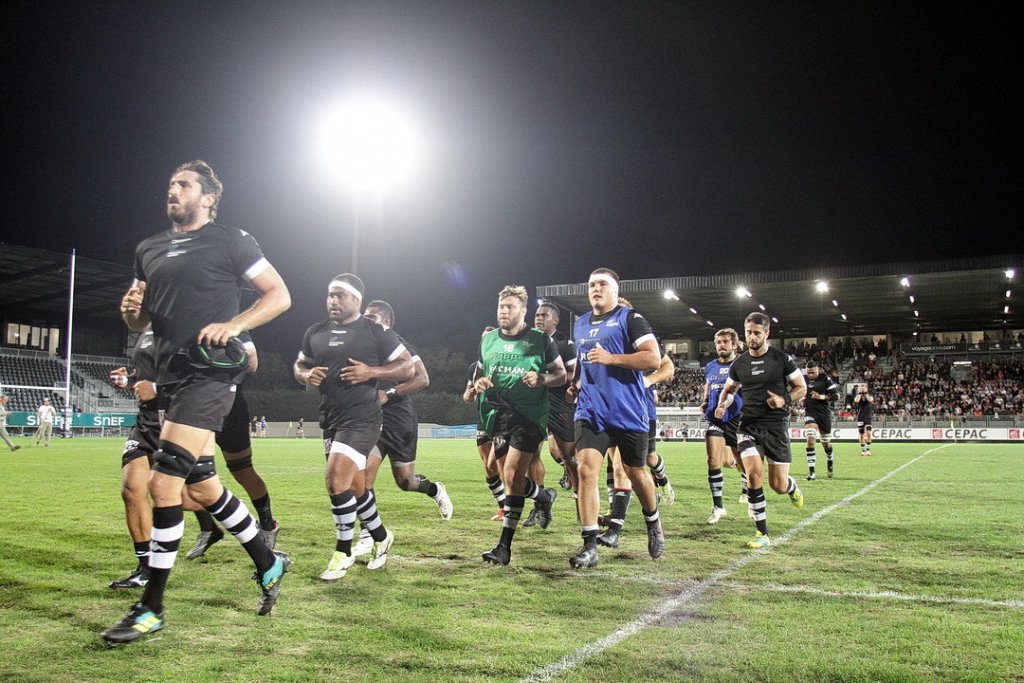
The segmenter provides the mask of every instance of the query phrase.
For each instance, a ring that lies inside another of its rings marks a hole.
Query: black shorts
[[[865,421],[858,421],[857,424],[858,429],[858,433],[862,435],[866,433],[870,433],[872,427],[871,420]]]
[[[574,427],[574,413],[559,413],[551,412],[548,417],[548,434],[556,439],[560,441],[571,443],[575,440]]]
[[[656,452],[656,443],[658,434],[657,431],[657,420],[651,420],[648,435],[648,454]]]
[[[417,429],[409,431],[398,431],[386,430],[382,431],[376,445],[382,459],[390,456],[393,465],[407,465],[415,462],[417,449],[418,437]]]
[[[478,447],[483,446],[492,442],[491,436],[487,434],[485,430],[482,427],[478,426],[476,436],[476,443]]]
[[[153,453],[159,449],[159,432],[149,428],[141,428],[137,425],[131,429],[129,437],[124,444],[121,459],[121,468],[125,467],[130,461],[146,456],[151,466]]]
[[[494,427],[492,439],[496,459],[504,457],[510,448],[514,448],[524,453],[535,453],[546,437],[536,423],[513,411],[499,410],[494,419]]]
[[[812,423],[818,426],[818,436],[824,441],[831,439],[832,423],[831,414],[823,412],[814,411],[806,414],[804,421],[805,426]]]
[[[165,393],[169,404],[165,414],[165,420],[175,423],[216,432],[221,431],[226,417],[230,412],[235,400],[237,386],[233,384],[212,380],[199,375],[194,375],[180,381],[160,386]]]
[[[251,443],[249,423],[248,406],[240,387],[237,392],[231,410],[225,419],[222,430],[218,432],[215,437],[216,444],[226,453],[240,453],[251,447]]]
[[[381,435],[381,422],[377,420],[369,420],[347,423],[334,430],[324,430],[323,435],[325,443],[325,457],[330,455],[333,443],[341,444],[341,451],[358,463],[362,460],[362,469],[365,465],[365,459],[377,443]]]
[[[727,422],[723,423],[709,421],[705,434],[705,439],[712,437],[724,438],[728,447],[733,448],[737,448],[737,434],[739,423],[739,416]]]
[[[648,453],[648,442],[649,436],[647,431],[631,431],[608,427],[604,431],[598,432],[591,423],[581,420],[575,422],[575,441],[577,454],[584,449],[594,449],[599,451],[603,456],[612,445],[618,446],[622,462],[632,467],[645,467]]]
[[[792,458],[788,428],[784,422],[777,424],[760,424],[740,425],[737,434],[737,447],[742,458],[744,450],[754,446],[761,455],[776,463],[790,463]]]

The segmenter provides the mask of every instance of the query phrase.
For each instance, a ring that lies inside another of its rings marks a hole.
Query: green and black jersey
[[[546,433],[549,409],[548,391],[546,387],[531,388],[522,381],[523,376],[530,371],[545,373],[558,362],[559,354],[555,342],[543,332],[534,328],[526,328],[516,336],[505,336],[499,328],[485,334],[481,341],[478,360],[479,376],[489,376],[494,386],[485,393],[480,403],[481,424],[488,435],[493,436],[496,416],[499,411],[513,410],[537,425],[542,433]]]

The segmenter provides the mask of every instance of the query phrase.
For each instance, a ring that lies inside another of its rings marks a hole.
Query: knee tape
[[[164,474],[185,479],[192,470],[196,463],[196,459],[185,449],[173,443],[164,442],[159,450],[154,453],[153,460],[153,469]]]
[[[184,482],[188,485],[197,484],[216,476],[216,474],[213,456],[201,456],[197,461]]]
[[[242,458],[237,459],[225,460],[227,468],[230,472],[234,473],[252,467],[252,459],[251,454]]]

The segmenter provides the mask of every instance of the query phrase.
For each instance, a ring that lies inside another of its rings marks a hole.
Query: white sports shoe
[[[362,529],[357,540],[352,547],[352,558],[370,554],[372,550],[373,542],[372,537],[367,530]]]
[[[389,528],[386,532],[386,537],[383,541],[373,543],[372,552],[372,556],[367,565],[368,570],[378,569],[384,566],[388,558],[388,552],[394,541],[394,534]]]
[[[662,499],[665,505],[670,506],[674,504],[676,499],[676,495],[671,483],[667,483],[664,487],[661,487],[662,494]]]
[[[325,570],[321,573],[319,578],[324,581],[335,581],[344,577],[348,569],[354,564],[354,557],[346,554],[340,551],[335,551]]]
[[[453,505],[444,485],[440,482],[435,482],[437,489],[437,494],[434,498],[442,518],[446,520],[451,520],[453,513]]]
[[[715,507],[706,522],[708,525],[712,525],[716,524],[723,518],[727,516],[727,512],[725,508],[721,508]]]

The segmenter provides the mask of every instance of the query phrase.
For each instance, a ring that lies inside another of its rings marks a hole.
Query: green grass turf
[[[507,681],[523,679],[567,656],[573,664],[557,676],[567,681],[845,681],[1024,680],[1024,538],[1019,500],[1020,446],[959,444],[936,450],[753,559],[744,547],[754,530],[740,503],[736,472],[726,472],[728,518],[714,528],[703,523],[710,511],[702,444],[661,444],[679,498],[675,506],[663,508],[668,551],[659,563],[648,559],[640,511],[633,505],[621,548],[603,551],[597,570],[573,572],[566,559],[580,545],[572,498],[560,491],[552,528],[519,530],[510,568],[486,567],[479,558],[498,538],[499,525],[488,520],[494,509],[472,441],[421,441],[418,470],[448,486],[456,516],[445,523],[428,497],[398,491],[385,470],[377,487],[381,515],[398,537],[386,568],[372,573],[359,563],[342,581],[328,585],[317,580],[333,549],[334,528],[323,486],[323,455],[319,440],[257,440],[254,462],[269,484],[282,530],[278,545],[295,559],[272,617],[258,619],[251,563],[236,542],[227,538],[194,563],[179,557],[166,595],[167,628],[147,640],[123,647],[106,647],[97,633],[122,617],[137,593],[109,591],[106,583],[129,573],[134,564],[119,494],[120,440],[77,439],[0,455],[0,680],[23,681]],[[806,493],[806,507],[795,510],[785,497],[768,492],[769,522],[776,539],[802,520],[858,491],[935,445],[878,443],[871,458],[859,457],[856,444],[837,444],[837,478],[805,483],[802,444],[795,444],[793,472]],[[587,660],[577,652],[661,606],[682,590],[698,594]],[[197,527],[189,514],[183,548],[191,547]],[[549,487],[559,476],[549,459]],[[912,596],[962,600],[932,603]]]

